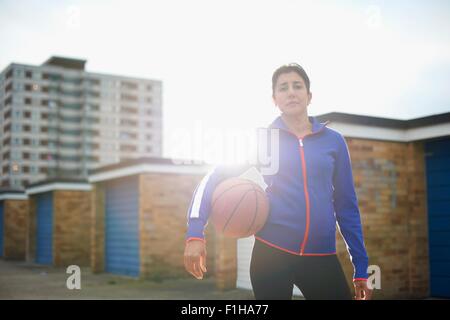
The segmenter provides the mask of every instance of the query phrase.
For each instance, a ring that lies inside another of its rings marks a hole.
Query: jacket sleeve
[[[368,258],[364,244],[360,213],[358,207],[357,199],[354,186],[350,157],[347,145],[343,136],[339,135],[338,148],[333,178],[334,190],[334,207],[338,225],[347,247],[354,269],[353,280],[368,279]]]
[[[194,192],[188,211],[187,222],[187,229],[186,240],[197,239],[205,240],[204,230],[207,224],[211,209],[211,205],[212,195],[217,185],[228,178],[237,177],[243,173],[251,167],[250,165],[243,165],[241,166],[219,166],[212,169],[201,181]]]

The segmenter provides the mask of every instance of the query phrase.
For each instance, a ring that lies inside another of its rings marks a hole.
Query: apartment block
[[[13,63],[6,67],[0,74],[0,150],[1,189],[22,189],[28,184],[50,178],[85,178],[89,170],[106,165],[142,157],[162,157],[162,81],[90,72],[85,70],[86,60],[53,56],[39,66]]]

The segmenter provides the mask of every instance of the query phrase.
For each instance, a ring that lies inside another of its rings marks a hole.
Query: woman
[[[360,216],[354,187],[349,154],[344,138],[338,133],[308,115],[307,108],[311,101],[310,82],[305,70],[297,64],[290,64],[278,68],[274,73],[272,79],[273,101],[282,113],[272,124],[269,129],[279,129],[279,169],[276,174],[263,176],[269,188],[265,189],[270,202],[270,215],[264,227],[256,234],[250,269],[251,282],[256,299],[291,299],[294,284],[300,289],[306,299],[352,299],[343,271],[336,254],[336,221],[345,240],[354,268],[353,280],[356,299],[371,299],[371,292],[367,285],[368,259],[364,244]],[[204,228],[208,218],[212,193],[217,185],[226,178],[243,173],[239,167],[234,170],[218,168],[203,179],[195,192],[189,211],[187,237],[184,258],[186,270],[200,280],[206,270],[205,262],[206,246],[204,239]]]

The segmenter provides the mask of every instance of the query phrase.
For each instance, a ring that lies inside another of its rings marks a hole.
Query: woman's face
[[[312,95],[307,89],[304,80],[295,72],[291,72],[287,73],[283,73],[278,77],[274,92],[273,99],[275,104],[280,110],[284,114],[293,116],[305,113],[307,107],[311,101]]]

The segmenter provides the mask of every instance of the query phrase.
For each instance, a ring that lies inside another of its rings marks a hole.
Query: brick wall
[[[36,216],[36,196],[30,196],[28,202],[29,200],[28,217],[28,222],[26,242],[26,258],[27,262],[34,262],[36,257]]]
[[[94,184],[91,194],[91,210],[90,214],[91,226],[91,267],[93,272],[96,273],[103,272],[105,267],[104,261],[105,231],[105,221],[104,223],[105,215],[104,205],[105,197],[104,183],[99,182],[99,183]]]
[[[141,276],[146,277],[158,277],[162,278],[173,277],[192,277],[184,269],[183,257],[186,231],[187,213],[195,188],[202,178],[202,175],[160,174],[140,174],[140,204]],[[207,245],[207,266],[208,272],[205,277],[213,275],[215,262],[214,256],[215,248],[214,244],[215,240],[213,229],[208,226],[206,231]]]
[[[423,145],[419,143],[402,143],[356,139],[347,139],[351,157],[355,184],[363,226],[364,238],[369,257],[369,265],[378,265],[381,269],[381,290],[375,290],[373,298],[419,298],[428,296],[428,277],[427,222],[426,199]],[[353,272],[353,268],[349,260],[345,245],[338,232],[337,251],[350,285]]]
[[[28,200],[4,200],[4,258],[14,260],[25,260],[26,252],[26,244],[29,208]]]
[[[58,190],[53,192],[53,197],[54,213],[53,217],[54,221],[53,232],[53,254],[55,266],[59,266],[66,267],[73,264],[80,266],[85,266],[89,265],[90,253],[90,204],[91,197],[89,191]]]
[[[140,264],[141,277],[158,280],[164,278],[183,277],[188,278],[192,276],[185,271],[183,258],[187,225],[187,213],[195,188],[203,177],[202,175],[148,173],[139,175],[139,206]],[[104,256],[105,232],[104,228],[105,210],[105,188],[104,183],[95,183],[92,193],[91,200],[92,205],[90,215],[91,223],[91,265],[93,272],[104,272]],[[215,274],[216,256],[215,236],[213,228],[209,225],[206,229],[207,249],[207,265],[208,271],[204,277],[209,277]]]

